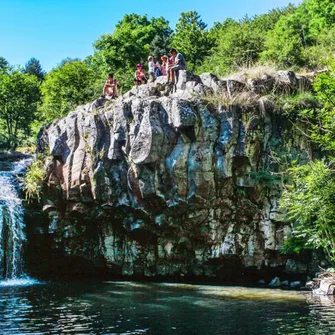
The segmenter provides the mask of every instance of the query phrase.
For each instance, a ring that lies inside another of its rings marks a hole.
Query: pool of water
[[[159,283],[155,284],[131,282],[76,283],[41,283],[31,282],[31,286],[26,283],[14,283],[0,286],[0,335],[14,335],[29,334],[33,335],[56,334],[96,335],[109,334],[180,334],[184,335],[207,334],[219,335],[232,334],[265,334],[269,335],[280,334],[335,334],[335,300],[329,297],[315,298],[309,293],[264,289]]]

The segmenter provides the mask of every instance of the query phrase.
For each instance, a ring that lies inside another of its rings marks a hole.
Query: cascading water
[[[31,161],[31,159],[25,159],[12,163],[8,171],[0,171],[0,278],[10,282],[11,281],[21,279],[27,279],[24,273],[23,250],[23,245],[25,240],[24,227],[24,211],[22,201],[19,196],[19,192],[20,184],[17,175],[23,173],[28,165]]]

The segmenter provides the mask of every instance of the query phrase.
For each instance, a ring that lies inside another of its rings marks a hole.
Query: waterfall
[[[31,161],[31,159],[25,159],[12,163],[7,171],[0,171],[0,279],[17,279],[25,277],[24,274],[23,251],[23,246],[25,239],[24,226],[24,209],[19,194],[20,184],[17,175],[23,173],[28,165]]]

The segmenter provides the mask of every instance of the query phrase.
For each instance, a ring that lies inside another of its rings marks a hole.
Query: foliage
[[[311,66],[309,59],[309,49],[316,45],[321,45],[324,41],[325,35],[328,30],[334,27],[335,21],[335,7],[332,0],[305,0],[295,11],[281,17],[274,28],[268,32],[266,42],[266,48],[262,55],[263,59],[274,61],[279,67],[296,66]],[[329,39],[326,43],[331,43]],[[315,66],[319,65],[314,62]]]
[[[96,51],[94,56],[103,68],[105,73],[110,72],[114,73],[119,81],[121,77],[132,78],[136,68],[136,63],[141,63],[146,64],[152,42],[157,35],[163,38],[168,38],[172,32],[167,21],[162,17],[149,19],[146,15],[142,16],[137,14],[130,14],[124,16],[122,20],[116,24],[115,31],[111,34],[104,34],[94,44]],[[129,87],[132,83],[132,79],[130,82],[124,84]]]
[[[316,93],[315,99],[319,108],[308,108],[300,111],[300,118],[302,118],[305,123],[309,125],[311,139],[319,145],[322,149],[327,150],[332,154],[334,154],[335,146],[335,125],[334,121],[335,117],[335,60],[333,63],[329,65],[329,71],[318,75],[315,80],[314,85],[314,89]]]
[[[45,120],[49,121],[64,116],[79,105],[90,101],[97,97],[102,92],[102,84],[99,90],[95,88],[95,82],[96,78],[94,73],[90,67],[85,63],[81,61],[74,61],[72,62],[67,62],[48,73],[41,87],[42,93],[43,106],[42,109]]]
[[[292,238],[288,240],[284,246],[284,251],[289,249],[297,251],[301,249],[301,245],[308,248],[323,248],[330,261],[335,262],[335,208],[334,204],[335,196],[335,177],[334,160],[332,157],[335,147],[335,126],[334,122],[335,110],[334,93],[335,95],[335,72],[334,64],[329,65],[330,71],[318,75],[313,86],[316,92],[316,98],[319,105],[314,108],[310,108],[304,109],[300,112],[300,116],[309,127],[309,134],[310,140],[314,141],[324,150],[326,150],[326,157],[322,160],[317,160],[301,166],[294,167],[289,170],[289,174],[291,181],[284,192],[281,201],[281,207],[287,211],[287,219],[293,223],[294,230]]]
[[[197,69],[201,64],[206,56],[210,55],[211,48],[214,43],[206,29],[207,25],[202,20],[199,14],[195,11],[190,11],[185,13],[181,13],[181,16],[176,26],[175,32],[172,38],[172,45],[177,51],[182,53],[186,60],[188,69],[192,71],[197,71]]]
[[[23,72],[31,75],[35,75],[41,83],[42,80],[43,81],[45,75],[45,71],[43,70],[41,65],[39,61],[35,58],[31,58],[25,65],[24,71]]]
[[[8,62],[5,58],[1,57],[0,58],[0,72],[7,72],[10,68],[10,66]]]
[[[291,5],[283,9],[275,9],[266,14],[250,18],[247,16],[238,22],[231,19],[224,21],[222,25],[216,24],[210,34],[214,36],[219,40],[217,46],[215,46],[212,55],[205,60],[201,70],[214,72],[220,75],[225,74],[231,71],[235,71],[242,67],[248,67],[252,66],[259,61],[261,54],[264,50],[265,46],[265,38],[267,31],[271,30],[277,22],[284,14],[293,10]]]
[[[170,35],[165,35],[167,36],[157,34],[154,38],[150,44],[150,48],[149,53],[153,56],[156,61],[160,60],[160,57],[164,55],[168,55],[169,53],[169,49],[171,41]]]
[[[36,77],[16,71],[12,71],[10,72],[0,73],[0,129],[5,132],[6,140],[6,145],[8,149],[15,149],[19,143],[20,137],[29,135],[30,131],[30,123],[35,119],[38,103],[40,99],[39,85]]]
[[[294,228],[293,235],[298,238],[303,239],[306,247],[322,248],[324,250],[331,261],[335,262],[335,208],[334,204],[335,196],[335,190],[334,183],[335,171],[333,167],[333,162],[327,163],[324,161],[316,161],[308,164],[293,168],[289,172],[292,182],[284,192],[281,201],[281,207],[287,210],[287,219],[294,223]]]
[[[23,188],[26,194],[26,198],[29,200],[38,199],[36,200],[40,201],[46,176],[46,172],[44,168],[44,164],[45,156],[37,156],[33,162],[28,169],[26,174],[23,180],[22,179],[23,184]]]

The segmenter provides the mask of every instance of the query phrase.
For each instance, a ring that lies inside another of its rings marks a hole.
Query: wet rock
[[[279,277],[276,277],[272,279],[268,286],[271,288],[277,288],[281,286],[281,282]]]
[[[301,288],[301,282],[299,281],[294,281],[290,283],[290,288],[293,289],[297,289]]]
[[[335,295],[335,283],[333,278],[324,278],[326,279],[321,279],[319,283],[319,288],[313,290],[313,294],[318,295]]]

